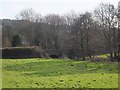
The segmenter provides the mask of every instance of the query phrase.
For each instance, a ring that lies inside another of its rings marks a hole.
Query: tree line
[[[42,16],[34,11],[32,8],[23,10],[17,15],[15,20],[5,19],[2,20],[2,46],[5,47],[27,46],[38,46],[43,49],[47,49],[58,50],[64,55],[66,55],[70,57],[71,58],[81,58],[82,56],[83,60],[84,60],[86,56],[87,56],[91,57],[92,55],[104,53],[109,53],[110,57],[114,57],[119,56],[120,52],[120,40],[119,19],[120,17],[119,12],[120,10],[113,5],[109,3],[102,3],[96,8],[95,8],[94,12],[76,13],[73,11],[64,15],[53,14],[45,15],[47,16]]]

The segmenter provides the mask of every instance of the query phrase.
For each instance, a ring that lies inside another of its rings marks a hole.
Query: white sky
[[[35,10],[36,12],[41,14],[42,15],[51,14],[49,13],[62,14],[68,13],[72,10],[78,13],[79,12],[92,11],[102,2],[104,3],[105,2],[110,3],[114,5],[115,5],[116,8],[119,0],[0,0],[0,19],[14,19],[16,15],[17,14],[23,9],[27,8],[31,8]]]

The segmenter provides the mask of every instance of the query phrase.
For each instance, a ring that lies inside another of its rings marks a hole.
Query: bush
[[[12,41],[12,45],[13,47],[20,46],[21,46],[22,40],[20,36],[19,35],[15,35],[14,37],[13,35]]]
[[[38,47],[13,47],[15,48],[11,47],[13,48],[3,48],[2,51],[2,58],[12,58],[10,59],[15,58],[37,58],[35,57],[39,58],[42,57],[42,49],[41,49]]]

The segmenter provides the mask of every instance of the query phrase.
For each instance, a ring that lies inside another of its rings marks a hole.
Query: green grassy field
[[[0,90],[2,89],[2,59],[0,59]]]
[[[118,65],[114,63],[105,63],[95,62],[77,61],[69,60],[51,59],[4,59],[2,65],[2,75],[3,75],[2,79],[3,88],[118,88]]]

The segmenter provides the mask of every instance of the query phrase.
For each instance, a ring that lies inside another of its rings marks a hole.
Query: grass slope
[[[89,62],[82,61],[64,60],[56,59],[58,60],[52,59],[11,59],[5,59],[7,60],[3,60],[3,65],[2,63],[3,68],[2,68],[3,70],[2,75],[3,73],[3,78],[2,85],[3,83],[3,88],[84,88],[117,88],[118,86],[118,66],[117,64],[107,63]]]
[[[0,90],[2,89],[2,59],[0,59]]]

